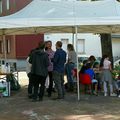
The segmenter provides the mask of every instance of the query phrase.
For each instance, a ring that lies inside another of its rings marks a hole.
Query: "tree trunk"
[[[105,54],[109,56],[111,63],[112,61],[112,67],[113,65],[113,59],[112,46],[111,34],[101,34],[101,43],[102,51],[102,55],[106,55]]]

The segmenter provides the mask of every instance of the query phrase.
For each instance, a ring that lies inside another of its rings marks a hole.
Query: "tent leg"
[[[4,58],[5,64],[7,59],[6,50],[6,42],[4,30],[3,31],[2,37],[3,41],[3,46],[4,54]]]
[[[77,37],[78,32],[78,28],[79,27],[75,26],[75,35],[76,47],[77,61],[77,89],[78,99],[79,102],[80,98],[80,91],[79,78],[79,69],[78,56],[78,35]]]
[[[75,30],[73,26],[72,29],[73,32],[72,33],[72,43],[74,46],[75,48],[75,37],[74,36],[75,32],[74,29]]]
[[[74,46],[74,40],[75,42],[74,37],[74,33],[72,33],[72,43]]]
[[[6,62],[7,57],[6,52],[6,46],[5,35],[3,35],[3,42],[4,50],[4,54],[5,64]]]

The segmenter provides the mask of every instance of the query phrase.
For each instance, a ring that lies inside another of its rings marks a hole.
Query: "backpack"
[[[16,90],[16,91],[20,89],[21,87],[18,81],[15,77],[14,74],[10,74],[6,76],[7,80],[7,82],[10,82],[10,87],[11,85],[10,89],[12,90]]]

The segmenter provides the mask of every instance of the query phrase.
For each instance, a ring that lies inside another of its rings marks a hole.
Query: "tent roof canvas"
[[[75,26],[79,27],[78,28],[78,32],[95,33],[120,33],[120,3],[115,0],[104,0],[91,2],[87,1],[49,1],[33,0],[31,3],[21,10],[14,14],[8,16],[2,17],[0,17],[0,35],[5,34],[5,35],[16,34],[22,34],[43,33],[71,33],[75,32]]]

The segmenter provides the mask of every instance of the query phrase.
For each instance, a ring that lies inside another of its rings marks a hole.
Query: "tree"
[[[104,55],[104,54],[108,55],[112,63],[113,66],[113,56],[112,47],[112,43],[111,34],[106,34],[102,33],[104,34],[100,34],[101,38],[101,43],[102,51],[102,55]]]
[[[102,33],[104,34],[100,34],[101,38],[101,43],[102,55],[106,54],[107,55],[108,55],[112,63],[113,66],[113,58],[112,47],[112,43],[111,34],[106,34]],[[91,1],[100,1],[98,0],[88,0]],[[84,1],[89,1],[87,0],[81,0]],[[116,1],[120,1],[120,0],[118,0]]]

